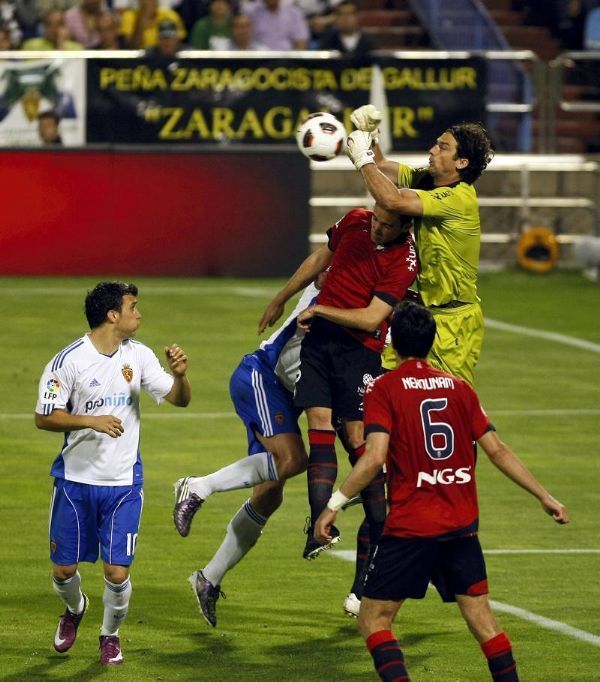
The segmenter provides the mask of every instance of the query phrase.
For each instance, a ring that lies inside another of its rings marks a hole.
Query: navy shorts
[[[365,577],[364,595],[370,599],[400,601],[406,598],[419,599],[424,598],[429,582],[434,584],[444,602],[456,602],[455,595],[470,595],[475,596],[488,593],[486,568],[482,550],[477,535],[468,535],[450,539],[422,538],[402,538],[388,535],[384,535],[377,546]]]
[[[50,560],[57,565],[73,565],[82,561],[94,563],[100,554],[103,561],[113,565],[129,566],[133,561],[139,530],[143,501],[143,490],[141,484],[126,486],[98,486],[57,479],[53,489],[50,510],[49,536],[50,542]]]
[[[248,447],[248,454],[252,455],[264,451],[264,447],[255,436],[256,432],[265,437],[288,433],[301,434],[298,425],[299,410],[294,407],[292,394],[282,386],[271,368],[265,366],[254,355],[250,354],[245,356],[233,373],[230,382],[230,394],[234,407],[247,429]]]
[[[294,404],[301,409],[313,407],[324,407],[332,409],[337,417],[353,421],[363,421],[363,401],[366,386],[381,373],[381,358],[380,354],[366,347],[341,327],[317,317],[302,342],[300,358],[300,368],[296,382],[294,396]]]

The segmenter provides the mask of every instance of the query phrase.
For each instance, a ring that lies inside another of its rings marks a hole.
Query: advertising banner
[[[215,58],[211,59],[179,59],[171,63],[122,59],[89,59],[88,64],[87,87],[88,99],[87,139],[89,143],[248,144],[270,145],[293,143],[296,129],[310,112],[331,111],[351,130],[350,115],[353,109],[372,100],[373,66],[353,66],[344,59],[302,59],[298,58],[236,59]],[[485,62],[481,59],[449,60],[435,59],[401,60],[391,58],[376,59],[382,77],[377,80],[384,85],[376,101],[387,101],[392,148],[407,151],[422,151],[448,124],[466,119],[485,120]]]
[[[133,150],[64,150],[51,154],[36,150],[0,151],[0,183],[10,200],[5,203],[0,234],[0,275],[87,275],[132,277],[137,276],[210,276],[287,277],[308,253],[309,205],[309,166],[300,153],[248,148],[238,152],[216,153],[207,148],[202,154],[156,148]]]
[[[40,146],[42,142],[38,133],[38,115],[52,110],[60,119],[60,130],[63,146],[79,146],[85,144],[85,82],[86,62],[82,59],[63,59],[56,58],[20,61],[0,60],[0,147],[29,146]]]

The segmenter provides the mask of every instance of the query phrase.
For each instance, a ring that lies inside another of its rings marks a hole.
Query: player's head
[[[94,289],[88,292],[85,301],[85,313],[90,329],[94,329],[100,326],[109,320],[109,313],[123,313],[128,312],[123,310],[124,297],[129,297],[134,308],[138,290],[135,284],[119,282],[101,282],[96,285]],[[139,321],[139,313],[137,313],[137,318]]]
[[[426,358],[433,344],[436,332],[436,323],[430,312],[424,307],[410,301],[403,301],[396,308],[393,314],[390,327],[393,347],[401,358]]]
[[[456,160],[461,160],[464,164],[457,164],[457,169],[461,179],[469,184],[473,184],[481,175],[494,156],[490,138],[484,127],[479,123],[464,122],[450,127],[446,130],[456,141]]]
[[[397,212],[388,211],[375,204],[371,221],[371,239],[375,244],[379,246],[395,242],[401,242],[405,240],[409,232],[412,225],[412,217],[403,215]]]

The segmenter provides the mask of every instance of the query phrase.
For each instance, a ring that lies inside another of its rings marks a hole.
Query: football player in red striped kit
[[[478,536],[478,509],[473,441],[477,441],[494,465],[510,479],[538,499],[544,511],[561,525],[570,522],[566,508],[550,495],[509,447],[500,440],[473,390],[466,381],[432,368],[425,360],[434,341],[436,326],[430,311],[413,303],[403,302],[394,314],[391,324],[392,344],[402,360],[398,368],[380,377],[369,386],[365,399],[365,452],[338,491],[334,493],[315,525],[315,539],[323,543],[331,542],[331,528],[338,510],[352,497],[360,493],[386,462],[390,508],[382,536],[366,574],[358,624],[382,680],[410,680],[399,643],[390,629],[403,600],[423,598],[431,581],[435,586],[444,602],[456,601],[469,629],[480,644],[495,682],[516,682],[518,678],[510,641],[498,624],[489,604],[486,567]]]

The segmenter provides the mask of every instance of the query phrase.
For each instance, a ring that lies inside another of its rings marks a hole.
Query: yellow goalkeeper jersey
[[[432,178],[426,168],[417,169],[400,164],[398,174],[398,186],[414,189],[420,197],[423,205],[423,215],[415,218],[415,239],[421,266],[421,271],[417,280],[419,290],[425,306],[440,306],[455,300],[470,303],[478,301],[477,292],[477,276],[480,248],[480,222],[476,190],[472,185],[460,181],[448,186],[434,187]]]

